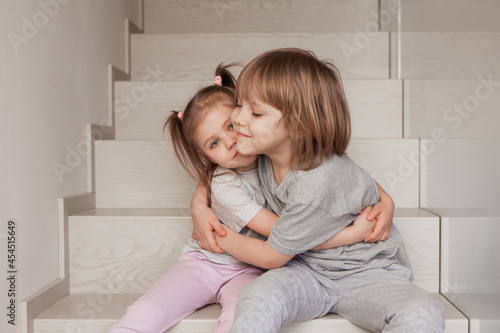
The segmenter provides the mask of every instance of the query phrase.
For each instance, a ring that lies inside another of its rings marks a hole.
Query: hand
[[[359,214],[358,214],[353,222],[353,230],[366,239],[366,238],[373,232],[375,223],[374,225],[373,218],[372,220],[368,220],[368,214],[372,211],[372,207],[368,206]]]
[[[374,205],[373,209],[369,212],[367,218],[369,221],[373,221],[375,218],[375,225],[373,231],[369,236],[365,238],[365,242],[371,242],[384,241],[389,237],[393,219],[394,211],[394,203],[389,195],[383,196],[381,194],[381,201]]]
[[[203,249],[213,252],[218,253],[224,253],[224,251],[217,245],[214,233],[215,231],[219,236],[223,237],[227,234],[223,226],[218,219],[214,212],[207,206],[204,209],[192,210],[193,228],[193,232],[192,237],[197,241],[199,246]]]

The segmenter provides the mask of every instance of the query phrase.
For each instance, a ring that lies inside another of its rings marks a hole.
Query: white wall
[[[71,160],[69,166],[65,160],[69,150],[77,151],[80,143],[86,139],[83,133],[86,123],[101,123],[107,119],[107,64],[112,64],[121,69],[125,70],[124,19],[128,17],[139,25],[139,0],[64,0],[14,1],[0,0],[0,110],[1,114],[0,145],[0,206],[0,282],[0,316],[2,332],[18,332],[20,323],[19,309],[16,310],[16,328],[6,324],[6,312],[8,285],[4,277],[7,271],[7,254],[5,238],[9,219],[14,219],[17,225],[17,254],[16,265],[17,275],[16,298],[18,302],[56,279],[58,274],[57,240],[57,198],[86,192],[86,167],[85,158]],[[58,176],[52,166],[55,161],[70,167],[71,171]]]

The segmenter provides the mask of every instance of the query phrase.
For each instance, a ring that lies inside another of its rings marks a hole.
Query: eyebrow
[[[231,124],[231,117],[230,117],[223,123],[222,128],[222,129],[227,127],[230,122]],[[214,136],[210,136],[203,144],[203,146],[207,146],[208,143],[213,140]]]

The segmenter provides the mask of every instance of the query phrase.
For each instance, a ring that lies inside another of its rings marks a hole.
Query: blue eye
[[[234,130],[234,126],[231,122],[231,124],[229,124],[229,128],[230,132],[232,130]]]
[[[218,139],[215,140],[211,143],[210,148],[214,148],[219,144],[220,140]]]

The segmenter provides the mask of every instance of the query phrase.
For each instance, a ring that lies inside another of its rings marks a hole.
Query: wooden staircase
[[[407,56],[421,63],[397,79],[396,42],[408,38],[419,40],[425,45],[434,40],[445,40],[458,45],[472,39],[481,50],[480,41],[470,34],[450,33],[445,36],[427,32],[406,34],[400,39],[388,30],[364,35],[370,38],[362,44],[359,32],[372,22],[378,23],[378,1],[244,1],[240,0],[207,2],[177,0],[161,5],[146,2],[146,34],[132,34],[131,39],[131,64],[130,81],[114,82],[114,140],[96,140],[93,164],[95,187],[89,205],[66,210],[68,218],[61,224],[63,231],[61,287],[64,291],[51,307],[34,318],[32,332],[68,332],[103,333],[121,318],[127,306],[140,296],[160,275],[174,263],[192,231],[189,204],[195,185],[176,162],[170,142],[162,133],[163,122],[171,110],[180,110],[199,86],[210,84],[216,64],[238,61],[243,64],[266,50],[287,46],[311,49],[321,58],[332,59],[341,70],[352,115],[353,138],[347,153],[372,175],[396,202],[395,223],[403,235],[414,271],[415,283],[435,297],[444,309],[447,333],[470,333],[468,319],[440,293],[441,273],[441,215],[450,216],[449,212],[420,208],[434,204],[432,191],[441,179],[428,171],[437,168],[433,161],[447,155],[421,153],[434,143],[433,132],[423,124],[434,117],[433,108],[448,105],[470,87],[477,87],[476,73],[482,69],[467,67],[468,59],[454,56],[455,50],[448,45],[441,46],[450,53],[435,55],[418,46]],[[308,322],[291,324],[279,332],[368,332],[334,314]],[[220,306],[213,305],[201,309],[172,328],[169,332],[214,332]],[[474,138],[481,138],[481,125],[468,122],[464,128]],[[498,66],[498,58],[489,57],[481,66]],[[498,94],[484,102],[498,106]],[[497,148],[495,139],[485,138],[486,144]],[[417,93],[429,87],[434,87],[429,94]],[[500,36],[493,33],[489,37],[496,41]],[[448,140],[446,144],[456,146],[457,142]],[[427,69],[441,68],[441,73]],[[498,120],[499,116],[492,114],[491,119]],[[448,138],[456,132],[447,131]]]

